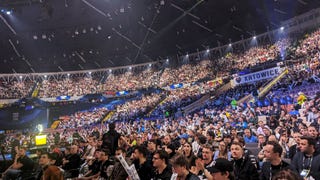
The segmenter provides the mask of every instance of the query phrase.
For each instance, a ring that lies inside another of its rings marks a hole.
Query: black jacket
[[[118,147],[118,141],[120,137],[120,134],[116,131],[112,129],[110,130],[106,133],[103,135],[102,139],[103,143],[102,145],[102,149],[108,149],[110,151],[111,155],[114,155],[116,150]]]
[[[262,166],[260,176],[260,180],[269,180],[280,171],[286,169],[292,169],[292,168],[289,163],[286,162],[282,160],[279,166],[274,166],[270,164],[272,163],[268,162],[264,162]],[[270,173],[272,176],[270,179]],[[270,171],[271,169],[271,172]]]
[[[153,178],[151,179],[156,180],[170,180],[172,175],[172,170],[171,166],[167,165],[167,166],[161,174],[160,175],[157,171],[153,174],[155,174]]]
[[[259,175],[257,169],[253,164],[249,158],[244,157],[238,160],[234,160],[233,162],[235,178],[237,180],[257,180],[259,179]]]
[[[139,160],[136,160],[132,163],[134,163],[136,169],[139,176],[141,180],[149,180],[154,176],[153,171],[154,173],[152,165],[147,162],[149,161],[144,162],[143,164],[139,164]]]
[[[311,165],[309,176],[311,176],[316,180],[320,180],[320,155],[315,154],[312,158],[306,158],[303,152],[297,152],[293,158],[291,164],[295,172],[296,172],[299,174],[301,173],[303,169],[309,169]],[[310,163],[311,160],[311,164]]]

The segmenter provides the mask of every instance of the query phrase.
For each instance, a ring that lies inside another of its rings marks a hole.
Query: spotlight
[[[153,66],[151,65],[153,64],[149,64],[149,67]]]
[[[166,59],[166,62],[169,62],[169,59]]]
[[[210,51],[211,50],[207,49],[206,52],[209,53]]]
[[[189,56],[187,53],[186,57],[188,58]]]
[[[230,47],[233,45],[230,43],[229,46]]]
[[[254,36],[253,39],[256,39],[256,36]]]
[[[129,69],[130,70],[133,68],[130,66]]]
[[[7,16],[8,15],[11,15],[13,13],[10,11],[6,11]]]
[[[284,29],[283,25],[280,29],[282,32]]]

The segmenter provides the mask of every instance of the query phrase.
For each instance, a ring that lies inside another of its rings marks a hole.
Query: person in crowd
[[[25,177],[29,176],[32,172],[34,167],[34,163],[26,154],[27,148],[23,147],[20,147],[13,161],[13,163],[2,175],[2,179],[5,180],[11,180],[18,179],[18,177]]]
[[[141,180],[142,179],[150,179],[154,176],[152,172],[153,172],[152,167],[152,165],[147,161],[147,157],[146,157],[148,152],[147,148],[141,145],[140,146],[136,146],[132,155],[133,163],[134,164],[138,174]]]
[[[182,154],[187,158],[190,163],[191,161],[195,156],[192,150],[192,144],[188,142],[187,142],[183,145],[182,150]]]
[[[83,159],[88,159],[86,158],[92,159],[94,155],[95,151],[97,147],[96,147],[97,145],[96,138],[97,137],[93,136],[90,135],[88,139],[88,144],[83,153],[82,158]]]
[[[131,160],[130,159],[126,157],[126,150],[123,148],[119,147],[116,149],[115,158],[115,162],[114,167],[112,171],[109,179],[112,180],[126,180],[128,177],[128,175],[122,164],[120,162],[119,158],[124,158],[124,159],[130,167],[131,164]]]
[[[218,151],[217,149],[214,153],[214,157],[212,158],[215,160],[219,158],[224,158],[228,160],[231,160],[231,152],[229,151],[227,146],[225,142],[224,141],[220,141],[219,144]]]
[[[300,152],[300,140],[301,134],[299,132],[295,132],[293,135],[293,137],[295,141],[296,144],[292,145],[289,149],[289,159],[291,159],[292,160],[294,156],[297,152]]]
[[[15,135],[11,143],[11,158],[13,159],[18,153],[20,146],[21,134],[19,133]]]
[[[152,139],[148,141],[147,142],[147,151],[148,149],[147,160],[148,162],[152,162],[153,157],[155,152],[156,152],[157,149],[156,140],[152,140]]]
[[[245,142],[243,137],[239,136],[239,137],[234,139],[233,142],[238,143],[240,143],[242,146],[244,151],[244,155],[247,159],[251,159],[250,160],[255,167],[258,168],[259,168],[257,161],[257,160],[256,156],[252,153],[252,151],[246,148],[245,147]]]
[[[320,141],[319,132],[319,128],[314,124],[309,124],[311,125],[307,128],[308,132],[308,136],[309,136],[315,139],[316,143],[315,147],[318,154],[319,152],[320,154]]]
[[[79,169],[81,164],[81,159],[79,154],[78,153],[78,146],[76,145],[72,145],[70,148],[70,154],[63,158],[62,167],[66,172],[65,173],[65,177],[67,178],[71,178],[78,177],[79,173]]]
[[[100,159],[101,155],[101,151],[100,149],[96,149],[93,158],[87,158],[86,163],[87,167],[88,165],[88,170],[83,176],[78,179],[80,180],[91,179],[98,176],[100,165],[101,167],[101,163]]]
[[[282,152],[283,150],[280,144],[274,141],[269,141],[271,142],[267,142],[267,144],[264,148],[264,157],[265,157],[267,161],[263,163],[261,170],[260,176],[260,180],[268,180],[275,176],[280,170],[289,169],[290,169],[290,164],[286,162],[281,159]]]
[[[300,151],[302,152],[297,152],[293,158],[291,164],[293,167],[294,171],[301,175],[303,178],[312,177],[315,179],[320,179],[320,158],[319,153],[318,155],[315,148],[316,144],[316,143],[315,139],[309,136],[302,136],[300,139]]]
[[[209,144],[205,144],[202,148],[202,159],[204,163],[205,168],[212,167],[214,165],[213,154],[213,149],[211,145]]]
[[[189,169],[189,163],[187,159],[182,155],[178,156],[176,156],[173,161],[172,164],[174,176],[176,180],[200,180],[200,178],[196,175],[190,172]]]
[[[233,170],[233,166],[231,162],[224,158],[219,158],[215,160],[215,165],[209,168],[208,169],[212,177],[210,178],[207,179],[209,180],[235,180],[235,178]]]
[[[237,142],[233,142],[231,145],[231,150],[233,161],[235,178],[239,180],[242,179],[254,180],[259,179],[259,175],[256,167],[252,164],[251,160],[246,157],[244,153],[243,145],[242,144]]]
[[[118,141],[120,137],[120,135],[115,129],[115,123],[110,123],[109,126],[109,131],[103,135],[102,140],[103,140],[102,149],[108,149],[110,151],[111,155],[114,155],[115,153],[115,151],[118,146]]]
[[[54,165],[56,160],[56,158],[55,154],[51,153],[42,153],[39,160],[39,164],[42,170],[38,176],[38,179],[41,180],[64,180],[64,177],[62,169],[61,169],[57,166]]]
[[[258,137],[258,146],[260,149],[264,149],[263,148],[266,144],[266,139],[264,135],[263,134],[259,134]]]
[[[279,143],[281,146],[283,150],[282,153],[281,157],[284,158],[289,158],[289,152],[290,148],[294,143],[294,139],[289,137],[289,135],[287,131],[285,130],[281,132]]]
[[[99,177],[99,179],[108,179],[111,174],[111,172],[109,172],[113,169],[111,168],[114,164],[114,163],[110,158],[111,153],[110,152],[108,149],[104,149],[106,150],[102,150],[100,154],[100,164],[101,162],[100,166],[99,170],[100,170],[98,174],[97,173],[97,177]]]
[[[159,150],[154,153],[152,161],[153,163],[153,167],[155,168],[154,177],[151,179],[164,180],[170,180],[172,175],[172,168],[169,163],[169,156],[166,151],[162,150]]]

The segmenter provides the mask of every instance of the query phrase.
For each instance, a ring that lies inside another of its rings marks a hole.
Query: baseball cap
[[[210,167],[207,168],[207,169],[211,174],[214,173],[220,172],[224,172],[228,171],[229,172],[233,171],[233,166],[231,162],[226,159],[222,158],[219,158],[215,160],[215,162],[214,166]]]

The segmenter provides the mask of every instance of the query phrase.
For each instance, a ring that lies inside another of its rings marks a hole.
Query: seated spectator
[[[97,177],[99,177],[99,179],[108,179],[111,174],[110,169],[112,168],[108,168],[112,166],[113,166],[114,162],[110,159],[110,156],[111,154],[109,150],[102,150],[100,156],[100,160],[101,164],[99,170],[100,170],[98,174],[97,173]]]
[[[268,161],[263,163],[261,170],[260,179],[261,180],[267,180],[271,179],[280,171],[286,169],[291,169],[290,164],[289,164],[281,159],[283,149],[279,143],[272,141],[271,141],[267,143],[267,144],[264,148],[264,153],[265,157]]]
[[[180,155],[180,156],[175,157],[172,163],[173,171],[173,173],[176,173],[173,176],[180,180],[199,180],[201,179],[194,174],[189,171],[189,166],[190,166],[188,161],[184,156]]]
[[[91,179],[99,176],[99,172],[101,164],[100,158],[101,156],[101,151],[100,149],[96,149],[94,155],[95,156],[91,158],[87,158],[87,159],[84,166],[88,165],[88,172],[87,172],[82,176],[84,177],[80,177],[79,180]]]
[[[259,179],[259,175],[255,165],[252,163],[250,159],[246,157],[244,152],[243,145],[239,143],[235,142],[233,142],[231,146],[231,151],[233,159],[234,167],[234,171],[236,179],[242,179],[255,180]]]
[[[65,177],[67,178],[71,178],[78,177],[79,173],[79,169],[81,164],[81,159],[79,154],[78,153],[78,146],[76,145],[72,145],[70,149],[70,154],[63,158],[63,163],[62,167],[65,171]]]
[[[41,165],[42,170],[39,175],[39,178],[42,180],[64,180],[63,172],[59,167],[54,165],[56,160],[55,157],[55,155],[51,153],[44,153],[40,156],[39,163],[40,167]]]
[[[214,153],[214,157],[212,158],[215,160],[219,158],[224,158],[228,160],[231,160],[231,152],[229,151],[227,146],[225,142],[224,141],[220,141],[219,144],[218,151],[217,149]]]
[[[24,147],[20,147],[20,148],[14,159],[14,161],[12,165],[3,173],[2,179],[5,180],[11,180],[25,177],[29,176],[32,172],[34,167],[34,163],[26,154],[27,149]]]
[[[128,175],[122,164],[120,163],[119,156],[122,156],[129,166],[131,165],[131,163],[130,159],[126,157],[126,150],[120,147],[116,149],[115,156],[115,162],[114,167],[111,173],[110,178],[110,179],[115,180],[126,180],[128,177]]]
[[[207,179],[210,180],[234,180],[235,178],[233,170],[233,166],[231,162],[224,158],[219,158],[215,160],[215,165],[212,167],[208,168],[208,170],[210,173],[212,177]]]
[[[158,151],[156,151],[153,156],[152,163],[153,161],[153,166],[155,169],[155,171],[153,179],[170,180],[172,175],[172,170],[170,165],[169,164],[169,156],[166,151],[162,150]]]
[[[141,180],[142,179],[150,179],[154,176],[153,174],[151,162],[148,162],[146,157],[148,151],[146,147],[142,146],[136,146],[132,155],[133,157],[133,164],[134,164],[138,174]]]

